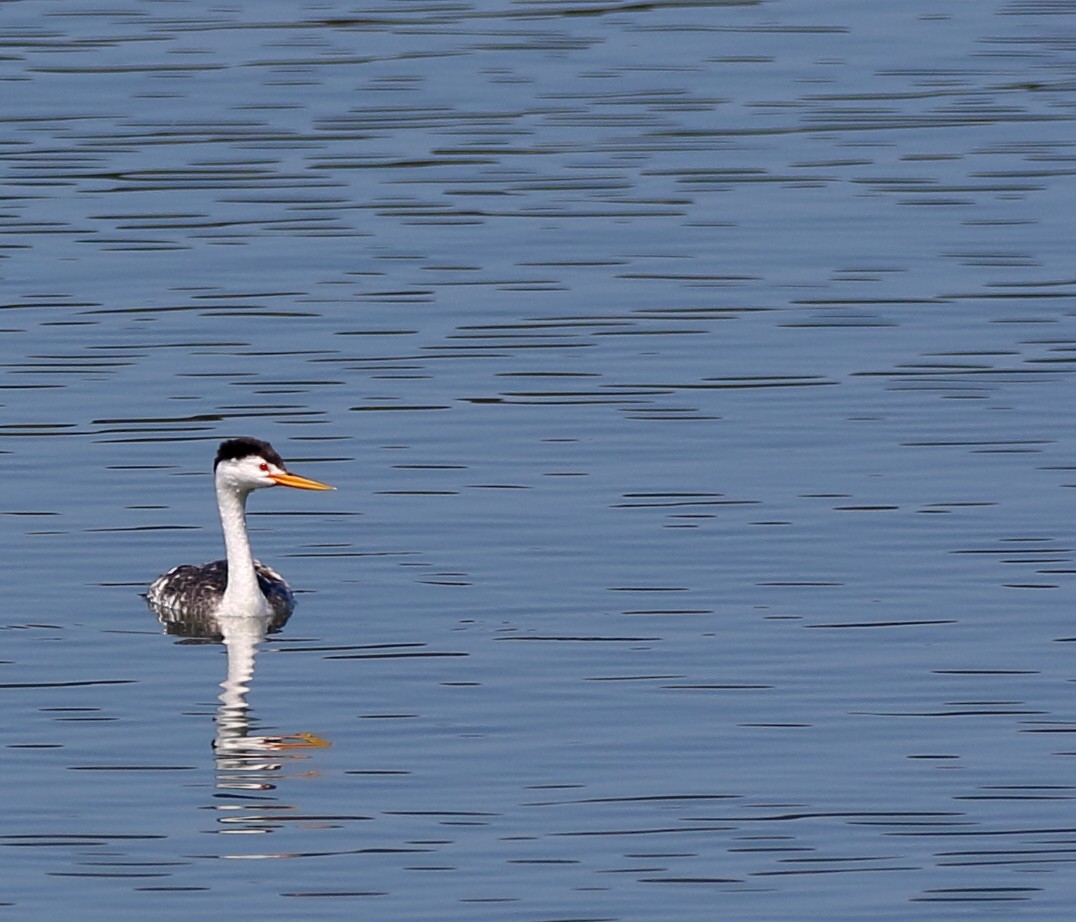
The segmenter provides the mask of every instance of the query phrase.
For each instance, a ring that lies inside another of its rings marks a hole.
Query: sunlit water
[[[1067,918],[1076,897],[1076,717],[1073,416],[1076,9],[1068,0],[902,3],[651,3],[139,4],[118,8],[28,0],[4,5],[2,22],[2,376],[3,563],[0,896],[12,918],[187,919],[194,917],[514,920]],[[257,493],[251,500],[254,548],[296,586],[301,604],[288,624],[160,625],[138,595],[166,567],[220,556],[209,469],[217,440],[244,433],[271,440],[297,471],[337,484],[336,494]]]

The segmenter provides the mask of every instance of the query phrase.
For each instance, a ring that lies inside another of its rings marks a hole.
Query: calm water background
[[[3,5],[0,29],[2,528],[3,561],[0,897],[10,918],[181,919],[208,912],[240,918],[513,920],[1069,918],[1076,895],[1076,630],[1074,623],[1076,272],[1072,254],[1076,144],[1076,6],[1068,0],[595,4],[562,2],[144,3],[116,7],[26,0]],[[292,622],[266,639],[233,631],[228,644],[166,634],[137,595],[160,570],[219,553],[209,468],[216,440],[240,433],[270,439],[298,471],[337,484],[337,494],[260,493],[252,501],[255,548],[303,593]]]

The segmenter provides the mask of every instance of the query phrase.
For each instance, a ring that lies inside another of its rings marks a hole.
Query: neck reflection
[[[309,757],[306,750],[328,746],[328,742],[308,733],[273,735],[261,733],[248,699],[252,687],[258,650],[268,635],[281,629],[288,616],[212,615],[190,619],[172,613],[160,618],[168,633],[184,637],[188,643],[223,643],[227,658],[227,672],[218,697],[213,745],[216,772],[215,785],[218,791],[213,807],[217,812],[220,833],[268,833],[279,827],[282,818],[296,807],[257,796],[256,792],[273,791],[284,776],[284,770]]]

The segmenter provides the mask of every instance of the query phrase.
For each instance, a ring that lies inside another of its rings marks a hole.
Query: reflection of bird
[[[266,442],[251,438],[239,438],[221,442],[214,465],[215,488],[228,558],[199,566],[183,565],[171,569],[152,583],[146,597],[151,608],[164,615],[171,613],[188,617],[203,617],[213,615],[255,615],[286,619],[294,606],[294,597],[285,580],[277,573],[253,558],[245,522],[245,504],[249,493],[256,489],[280,485],[311,490],[333,490],[332,486],[287,472],[279,454]]]

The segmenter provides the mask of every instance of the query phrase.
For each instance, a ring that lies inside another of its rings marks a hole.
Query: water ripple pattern
[[[0,903],[21,919],[185,920],[195,916],[481,920],[903,920],[996,917],[1068,919],[1075,896],[1074,686],[1076,273],[1073,269],[1076,69],[1072,0],[876,3],[727,0],[632,3],[564,1],[107,5],[26,0],[3,5],[0,133],[0,436],[5,612],[0,620],[1,776],[9,801],[0,835]],[[254,549],[296,588],[300,606],[287,624],[158,623],[138,596],[168,566],[220,557],[209,467],[219,439],[247,434],[271,441],[291,464],[340,488],[316,508],[270,491],[249,516]]]

